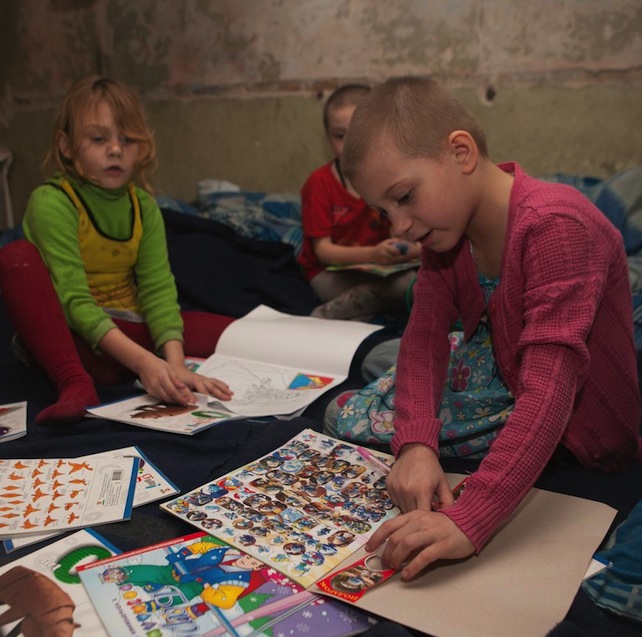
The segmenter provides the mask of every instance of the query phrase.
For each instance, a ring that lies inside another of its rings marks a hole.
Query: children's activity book
[[[19,535],[55,531],[130,519],[139,463],[138,457],[92,457],[94,458],[14,459],[0,460],[0,538],[11,538]]]
[[[355,446],[307,429],[271,453],[197,489],[161,504],[161,508],[218,537],[278,570],[306,588],[351,557],[384,521],[397,515],[399,511],[391,502],[385,489],[385,474],[361,455]],[[391,460],[389,455],[376,453],[379,460]]]
[[[27,401],[23,401],[15,403],[0,405],[0,443],[9,441],[26,435],[27,431]]]
[[[352,359],[361,342],[382,326],[352,321],[328,320],[305,316],[289,315],[260,305],[244,317],[231,323],[221,335],[214,354],[199,364],[198,373],[225,381],[235,394],[231,401],[222,402],[206,396],[198,395],[198,404],[189,406],[168,405],[146,394],[87,409],[91,415],[134,425],[180,434],[191,435],[224,421],[234,418],[295,415],[324,393],[344,381],[348,376]]]
[[[210,535],[198,532],[79,567],[79,576],[106,629],[112,637],[138,636],[143,637],[166,637],[180,635],[197,635],[211,637],[275,637],[279,636],[336,637],[360,634],[373,624],[365,613],[309,592],[270,566]]]
[[[73,631],[74,637],[107,637],[107,633],[104,629],[91,601],[88,596],[77,572],[78,566],[92,561],[101,560],[120,552],[92,529],[82,529],[0,567],[0,578],[16,566],[21,566],[47,577],[50,583],[48,592],[41,587],[33,591],[33,597],[28,603],[32,613],[36,614],[50,603],[52,587],[57,587],[72,598],[75,607],[72,618],[80,626]],[[20,633],[12,633],[18,621],[0,627],[0,635],[7,636]],[[0,604],[0,613],[7,609]],[[44,595],[49,599],[40,599],[38,595]],[[9,591],[2,589],[6,597]],[[27,588],[26,595],[32,595]]]
[[[149,460],[137,446],[132,446],[92,455],[85,458],[99,457],[112,457],[116,458],[129,457],[135,457],[139,459],[138,471],[136,481],[133,503],[134,508],[178,493],[179,489]],[[42,541],[59,534],[62,530],[48,533],[24,535],[4,540],[3,544],[6,552],[10,552],[19,548]]]
[[[394,264],[363,263],[344,265],[332,265],[325,268],[330,271],[357,270],[382,277],[386,277],[399,272],[411,269],[418,269],[420,265],[420,260]]]

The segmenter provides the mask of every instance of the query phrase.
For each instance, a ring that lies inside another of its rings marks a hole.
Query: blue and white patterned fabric
[[[239,235],[250,238],[267,241],[277,241],[292,245],[297,255],[300,251],[303,239],[300,196],[293,194],[282,194],[245,191],[229,192],[213,192],[203,196],[197,208],[183,202],[166,197],[156,197],[161,208],[212,219],[231,228]]]
[[[642,500],[633,508],[628,517],[611,535],[604,550],[597,553],[599,560],[609,565],[605,570],[584,581],[582,585],[583,590],[601,607],[628,618],[642,621]]]

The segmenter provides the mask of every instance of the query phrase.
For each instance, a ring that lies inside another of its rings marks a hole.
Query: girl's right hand
[[[403,447],[386,480],[386,487],[392,501],[405,513],[418,509],[428,511],[435,508],[444,508],[452,504],[454,500],[449,484],[439,462],[437,454],[428,446],[421,444],[408,444]]]
[[[149,356],[145,356],[144,360],[137,370],[140,381],[147,393],[163,402],[183,405],[196,404],[196,398],[187,384],[168,362],[148,351]]]

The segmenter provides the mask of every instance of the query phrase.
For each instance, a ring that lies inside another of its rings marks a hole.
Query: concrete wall
[[[142,95],[158,140],[160,167],[153,181],[160,192],[188,200],[195,198],[197,181],[206,178],[228,179],[246,189],[296,192],[311,170],[330,157],[321,126],[321,103],[330,90],[347,81],[375,82],[398,74],[433,74],[447,83],[486,127],[493,160],[515,159],[534,175],[561,171],[602,176],[642,162],[642,0],[315,0],[31,0],[2,0],[0,31],[0,143],[10,147],[15,158],[10,177],[14,204],[19,217],[29,193],[42,179],[40,164],[49,142],[54,109],[69,86],[84,75],[97,72],[110,74],[134,86]]]

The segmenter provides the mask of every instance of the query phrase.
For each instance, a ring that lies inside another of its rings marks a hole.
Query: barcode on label
[[[112,472],[112,481],[121,481],[122,479],[122,470],[116,470]]]

